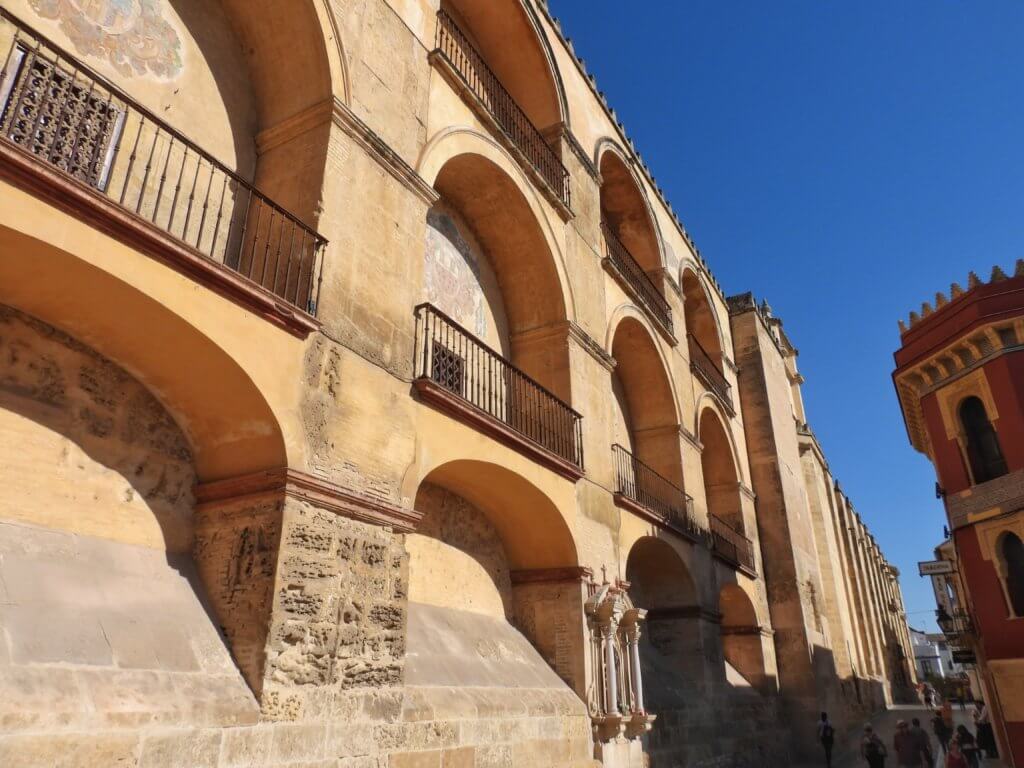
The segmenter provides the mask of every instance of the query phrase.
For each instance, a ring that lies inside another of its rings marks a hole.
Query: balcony
[[[414,366],[414,386],[422,399],[545,465],[550,469],[574,481],[584,475],[581,415],[442,312],[428,304],[421,304],[415,309],[416,323]]]
[[[937,617],[936,621],[940,630],[946,637],[951,646],[961,647],[967,644],[970,637],[974,635],[973,623],[969,615],[957,612],[950,614],[941,609],[936,612]]]
[[[752,577],[756,576],[756,564],[752,542],[733,528],[720,518],[712,514],[709,519],[713,553],[721,559],[736,566]]]
[[[326,240],[248,182],[78,60],[0,8],[0,27],[14,35],[0,78],[0,171],[5,177],[132,244],[190,276],[250,306],[266,318],[297,332],[309,333],[315,324]]]
[[[717,394],[730,414],[735,416],[735,412],[731,393],[731,386],[725,378],[721,368],[704,349],[693,334],[687,334],[691,370],[709,389]]]
[[[616,472],[615,502],[660,526],[667,527],[694,541],[705,541],[708,533],[696,522],[693,512],[693,498],[638,459],[622,446],[615,444],[612,448]]]
[[[607,254],[605,264],[628,292],[644,309],[655,323],[666,335],[673,344],[675,343],[674,330],[671,309],[667,301],[643,269],[607,223],[602,222],[602,228],[605,238]]]
[[[569,174],[558,156],[487,64],[483,56],[448,14],[441,10],[438,15],[436,48],[431,55],[433,61],[456,87],[463,91],[470,104],[482,119],[496,129],[523,166],[534,175],[544,192],[562,212],[571,216],[571,198]]]

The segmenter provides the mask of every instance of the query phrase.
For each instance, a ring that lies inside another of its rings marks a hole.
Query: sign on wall
[[[952,650],[952,659],[954,663],[961,664],[976,664],[976,657],[974,651],[970,650]]]
[[[918,562],[920,576],[948,575],[955,572],[953,561],[945,560]]]

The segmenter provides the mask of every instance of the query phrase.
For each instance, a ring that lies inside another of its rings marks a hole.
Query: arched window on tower
[[[986,482],[1006,474],[1008,470],[1001,450],[996,432],[989,419],[982,401],[978,397],[972,396],[965,399],[960,405],[959,414],[967,443],[966,450],[975,484]]]
[[[1024,617],[1024,543],[1019,536],[1013,533],[1007,533],[1002,537],[999,548],[1005,569],[1005,583],[1012,613],[1017,617]]]

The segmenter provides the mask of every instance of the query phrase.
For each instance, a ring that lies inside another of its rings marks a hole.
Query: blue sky
[[[807,413],[836,475],[890,558],[900,569],[910,623],[934,628],[931,589],[915,570],[941,539],[944,519],[929,461],[910,448],[891,381],[892,355],[899,342],[897,320],[974,269],[985,278],[995,262],[1007,267],[1024,254],[1024,129],[1024,3],[1007,0],[871,0],[863,3],[832,0],[687,0],[623,3],[606,0],[550,0],[551,8],[609,100],[728,294],[751,290],[769,300],[799,350]]]

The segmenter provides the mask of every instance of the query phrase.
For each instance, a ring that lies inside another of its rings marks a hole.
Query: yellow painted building
[[[898,577],[839,488],[803,412],[795,350],[770,310],[747,294],[727,298],[544,4],[533,0],[248,0],[5,0],[0,15],[0,695],[0,764],[16,766],[330,766],[334,768],[492,767],[782,764],[817,749],[813,722],[824,708],[842,729],[913,689],[914,678]]]

